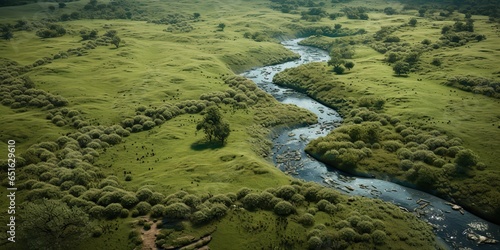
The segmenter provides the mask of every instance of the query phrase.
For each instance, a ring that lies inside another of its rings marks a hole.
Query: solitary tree
[[[219,23],[218,28],[221,30],[219,31],[224,31],[224,28],[227,26],[223,23]]]
[[[392,68],[393,71],[394,69],[394,74],[395,72],[398,76],[403,75],[408,75],[406,74],[410,73],[410,65],[408,63],[400,61],[397,61]]]
[[[336,74],[340,74],[339,75],[344,73],[345,72],[345,68],[341,65],[337,65],[335,66],[334,66],[333,70]]]
[[[405,62],[399,61],[395,63],[393,67],[394,72],[399,76],[401,75],[405,75],[409,73],[410,69],[409,64]]]
[[[344,63],[344,67],[348,69],[349,70],[351,70],[355,65],[355,63],[351,61],[348,61]]]
[[[28,203],[22,213],[22,226],[20,226],[21,234],[26,242],[31,245],[35,249],[62,249],[67,248],[71,245],[89,236],[90,226],[88,215],[80,209],[75,207],[71,208],[65,203],[58,200],[52,200],[44,199],[35,203]]]
[[[206,113],[202,121],[199,122],[196,127],[197,131],[203,130],[205,134],[208,141],[212,141],[215,140],[220,142],[224,144],[226,140],[230,133],[230,128],[228,123],[224,121],[221,114],[219,109],[215,106],[211,106],[206,109]]]
[[[409,25],[415,27],[417,23],[417,19],[415,18],[411,18],[409,21]]]
[[[196,19],[200,18],[201,14],[196,12],[194,13],[193,14],[194,19]]]
[[[117,49],[118,48],[119,48],[121,40],[121,38],[117,36],[114,36],[112,39],[111,43],[115,45]]]

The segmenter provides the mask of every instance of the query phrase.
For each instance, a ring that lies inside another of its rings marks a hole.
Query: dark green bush
[[[298,222],[304,226],[310,226],[314,225],[315,221],[313,214],[305,213],[298,218]]]
[[[140,201],[135,207],[138,213],[138,215],[145,215],[149,213],[151,209],[151,205],[147,202],[143,201]]]
[[[157,217],[162,217],[165,213],[165,206],[161,204],[156,204],[158,205],[154,205],[151,209],[151,216],[156,218]]]
[[[282,216],[287,216],[293,213],[295,213],[295,207],[290,203],[286,201],[279,201],[275,206],[273,210],[275,214]]]
[[[176,219],[184,219],[189,217],[191,213],[191,211],[190,207],[183,203],[175,203],[170,205],[165,208],[165,216],[169,218]]]
[[[121,211],[123,208],[121,204],[117,203],[111,203],[104,209],[103,214],[107,219],[114,219],[120,216],[121,215]]]
[[[145,201],[149,199],[153,194],[153,193],[150,189],[146,188],[142,188],[136,192],[136,196],[139,201]]]

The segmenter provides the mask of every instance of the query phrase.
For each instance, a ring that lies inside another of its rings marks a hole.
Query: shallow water
[[[432,224],[438,236],[452,249],[500,249],[500,244],[491,245],[485,244],[478,245],[473,241],[467,239],[466,233],[471,232],[500,240],[500,226],[482,219],[466,211],[462,214],[458,211],[452,210],[445,200],[423,192],[386,181],[367,178],[354,177],[331,168],[307,155],[303,150],[310,140],[327,135],[329,131],[339,125],[342,120],[336,111],[321,104],[301,93],[272,84],[272,80],[275,74],[287,68],[295,67],[302,64],[311,62],[328,61],[329,57],[327,52],[319,49],[298,45],[299,39],[282,42],[285,47],[301,55],[300,59],[282,64],[257,68],[241,74],[254,81],[259,87],[272,95],[280,102],[296,105],[314,112],[318,117],[318,123],[311,126],[282,130],[273,137],[273,160],[280,169],[300,179],[317,182],[331,187],[348,194],[376,198],[391,202],[409,211],[418,213],[422,219]]]

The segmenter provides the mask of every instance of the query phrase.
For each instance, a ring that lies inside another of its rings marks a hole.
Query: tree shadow
[[[199,140],[191,144],[191,149],[198,151],[200,151],[208,149],[216,149],[221,148],[225,145],[221,142],[217,141],[207,141],[203,139],[201,140]]]
[[[394,77],[404,78],[408,78],[410,76],[408,75],[402,75],[404,74],[401,75],[393,74]]]

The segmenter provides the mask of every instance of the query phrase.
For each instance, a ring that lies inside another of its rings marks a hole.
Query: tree
[[[409,73],[410,69],[409,64],[405,62],[399,61],[398,62],[397,61],[393,67],[394,72],[399,76],[401,75],[405,75]]]
[[[341,57],[336,55],[332,55],[330,60],[327,62],[328,66],[338,66],[344,63],[345,62]]]
[[[334,66],[333,70],[336,74],[340,74],[339,75],[344,73],[345,72],[345,68],[341,65],[337,65],[335,66]]]
[[[59,2],[58,5],[59,8],[63,8],[66,7],[66,3],[62,2]]]
[[[200,18],[201,14],[196,12],[196,13],[193,14],[194,19],[196,19]]]
[[[121,40],[122,39],[118,36],[114,36],[112,39],[111,43],[117,47],[115,48],[119,48]]]
[[[215,106],[207,107],[203,120],[198,123],[196,129],[198,131],[203,129],[207,140],[210,141],[216,140],[224,144],[226,140],[230,133],[230,129],[229,124],[224,121],[221,114],[219,109]]]
[[[413,27],[415,27],[417,23],[417,19],[415,18],[411,18],[409,21],[409,25]]]
[[[344,67],[348,69],[350,71],[355,65],[355,63],[351,61],[348,61],[344,63]]]
[[[218,27],[220,31],[224,31],[224,28],[227,26],[223,23],[219,23]]]
[[[6,30],[8,31],[3,32],[1,36],[4,40],[9,40],[13,38],[14,36],[12,31],[10,30]]]
[[[390,7],[387,7],[384,9],[384,13],[388,15],[393,15],[397,13],[397,12],[394,8]]]
[[[337,30],[341,29],[342,25],[340,24],[335,24],[334,27],[335,30]]]
[[[56,7],[55,9],[55,6],[51,5],[49,6],[48,7],[49,11],[55,11]]]
[[[23,231],[20,232],[25,241],[35,249],[59,249],[70,248],[74,243],[82,240],[90,235],[90,224],[88,216],[84,211],[76,207],[71,208],[64,202],[57,200],[52,200],[44,199],[37,202],[27,204],[21,215],[23,225],[18,228]]]

